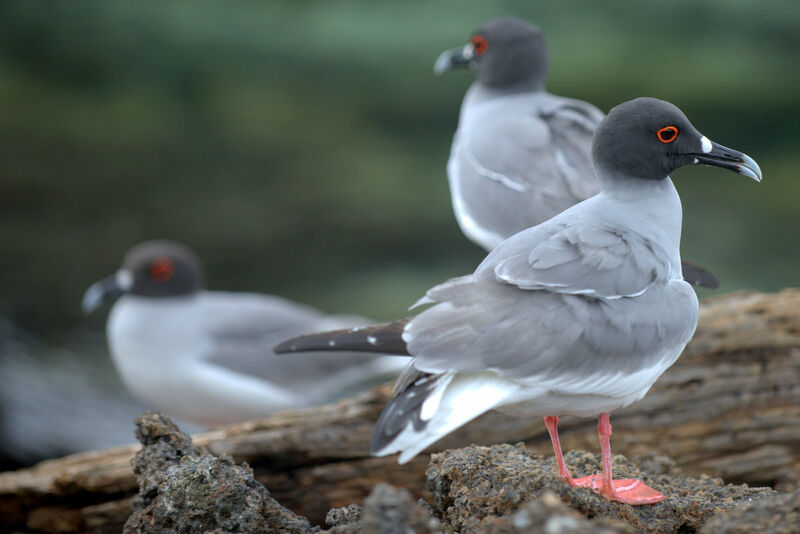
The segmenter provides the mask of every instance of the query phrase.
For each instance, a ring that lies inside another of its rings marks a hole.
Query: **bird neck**
[[[682,220],[682,206],[677,190],[669,177],[659,180],[644,179],[631,177],[610,177],[599,172],[602,194],[617,205],[614,209],[624,218],[630,227],[654,242],[661,243],[669,254],[674,273],[680,273],[680,243]]]
[[[524,79],[510,85],[497,86],[493,85],[489,85],[479,80],[475,81],[470,89],[477,97],[484,98],[494,98],[514,94],[522,93],[541,92],[545,92],[545,85],[544,80],[537,77]]]
[[[680,215],[682,209],[679,195],[672,181],[668,176],[660,180],[645,179],[626,176],[622,177],[618,176],[611,177],[599,171],[598,175],[602,192],[608,197],[621,202],[643,207],[645,211],[656,216],[660,214],[670,215],[676,213]]]

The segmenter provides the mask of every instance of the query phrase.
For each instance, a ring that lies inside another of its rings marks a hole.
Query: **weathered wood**
[[[800,290],[786,290],[776,294],[738,293],[703,301],[699,329],[678,363],[669,370],[642,401],[613,414],[615,452],[632,455],[654,452],[672,456],[686,472],[715,474],[733,482],[776,485],[785,490],[799,485],[800,462]],[[319,522],[329,508],[360,501],[377,481],[386,481],[422,495],[427,455],[422,455],[405,466],[398,466],[394,457],[372,459],[366,452],[373,425],[391,390],[386,385],[332,405],[285,413],[195,436],[195,440],[217,454],[225,453],[251,464],[259,478],[282,504]],[[117,532],[130,510],[129,498],[137,489],[129,462],[137,447],[128,447],[82,454],[42,463],[30,469],[0,474],[0,517],[5,522],[45,532]],[[490,413],[441,441],[433,449],[438,450],[468,444],[526,440],[529,447],[550,455],[549,441],[540,420],[526,421]],[[560,425],[564,449],[596,450],[595,420],[564,417]]]

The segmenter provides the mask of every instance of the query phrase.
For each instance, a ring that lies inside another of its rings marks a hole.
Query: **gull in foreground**
[[[658,377],[675,362],[696,329],[699,301],[690,285],[682,279],[679,252],[682,211],[679,197],[668,174],[685,165],[708,165],[726,168],[759,181],[762,173],[751,157],[714,143],[697,131],[681,111],[672,104],[652,98],[638,98],[615,107],[599,124],[593,143],[593,161],[602,191],[541,224],[518,233],[498,245],[473,273],[431,288],[418,304],[433,304],[416,316],[381,325],[302,336],[275,347],[277,353],[317,350],[361,350],[414,356],[411,365],[396,384],[395,393],[378,420],[370,449],[378,456],[399,452],[402,464],[445,435],[491,408],[523,416],[543,416],[551,436],[561,477],[570,485],[590,487],[609,499],[631,504],[656,503],[665,497],[639,480],[612,480],[609,412],[626,406],[643,397]],[[598,431],[602,454],[603,473],[574,479],[564,464],[556,426],[560,415],[599,416]]]
[[[83,306],[87,314],[109,299],[117,298],[110,311],[106,329],[111,358],[125,386],[145,404],[170,415],[206,425],[227,424],[265,416],[273,411],[305,407],[328,402],[397,376],[407,363],[408,359],[353,353],[336,360],[317,354],[302,355],[296,360],[279,359],[271,349],[281,339],[322,329],[351,327],[367,322],[362,317],[328,316],[308,307],[271,295],[203,290],[200,263],[185,246],[169,241],[157,240],[140,243],[128,252],[119,271],[91,286],[84,295]]]
[[[548,62],[545,38],[538,28],[526,21],[511,17],[490,20],[475,31],[466,45],[442,53],[436,61],[433,72],[440,74],[455,68],[472,68],[477,77],[464,96],[447,166],[451,197],[456,219],[465,236],[489,252],[513,234],[541,223],[573,205],[599,192],[601,185],[592,167],[591,148],[593,135],[604,114],[588,102],[555,95],[545,90]],[[692,284],[715,289],[719,287],[717,279],[705,269],[685,260],[682,265],[683,277]]]

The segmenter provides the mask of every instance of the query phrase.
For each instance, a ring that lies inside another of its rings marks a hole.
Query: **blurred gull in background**
[[[540,30],[528,22],[511,16],[488,21],[475,31],[466,45],[442,53],[435,62],[434,73],[439,74],[456,67],[475,69],[476,79],[464,97],[447,167],[453,207],[460,228],[469,239],[489,251],[513,234],[543,222],[567,208],[597,193],[600,185],[591,165],[591,145],[593,134],[603,116],[601,111],[589,103],[550,94],[545,89],[548,61],[545,39]],[[692,284],[716,289],[719,285],[715,277],[703,268],[683,261],[683,277]]]
[[[334,400],[396,376],[408,363],[406,358],[353,354],[340,358],[314,354],[278,359],[272,349],[275,344],[289,337],[324,329],[350,327],[365,323],[366,319],[350,316],[327,316],[312,308],[269,295],[204,290],[200,263],[185,246],[164,239],[140,243],[128,252],[119,271],[91,286],[84,295],[83,306],[90,313],[108,300],[117,299],[110,311],[106,329],[110,354],[123,382],[136,397],[147,405],[170,415],[209,425],[227,424],[265,416],[273,411],[305,407]]]

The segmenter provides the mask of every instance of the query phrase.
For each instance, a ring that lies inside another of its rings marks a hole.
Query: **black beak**
[[[457,67],[468,67],[474,56],[474,46],[470,43],[462,47],[445,51],[436,59],[433,70],[434,74],[438,76],[447,71]]]
[[[692,154],[691,155],[694,159],[694,164],[698,165],[715,166],[731,170],[760,182],[762,181],[762,173],[757,163],[747,155],[735,150],[731,149],[710,141],[706,138],[703,138],[703,146],[710,146],[710,150]]]
[[[84,313],[88,314],[94,311],[103,305],[114,300],[125,293],[126,289],[120,284],[120,272],[105,278],[91,285],[85,293],[82,300],[82,308]]]

